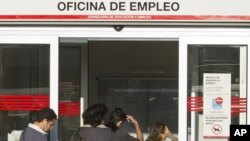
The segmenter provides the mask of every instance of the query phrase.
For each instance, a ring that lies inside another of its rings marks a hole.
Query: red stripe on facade
[[[0,111],[15,111],[19,110],[24,111],[33,111],[38,110],[45,107],[48,107],[49,103],[49,96],[45,94],[34,95],[22,94],[17,94],[19,95],[13,94],[10,94],[6,95],[0,95]]]
[[[245,16],[239,15],[0,15],[0,20],[46,20],[50,21],[57,20],[69,20],[73,21],[75,20],[80,21],[78,20],[89,21],[109,21],[122,20],[126,21],[127,20],[132,21],[130,20],[141,21],[145,21],[149,20],[150,21],[249,21],[250,19],[250,15]]]
[[[0,111],[34,111],[42,109],[40,108],[48,107],[49,105],[49,96],[46,94],[33,95],[25,94],[10,94],[6,95],[0,95]],[[59,116],[80,116],[80,102],[59,102]]]
[[[59,115],[62,116],[80,116],[80,102],[59,102]]]
[[[234,116],[238,116],[240,112],[241,113],[246,112],[247,102],[246,104],[247,100],[246,98],[241,98],[234,96],[232,96],[231,99],[231,115]],[[188,111],[191,112],[203,112],[203,97],[199,96],[195,96],[197,97],[188,97],[188,102],[187,100]]]

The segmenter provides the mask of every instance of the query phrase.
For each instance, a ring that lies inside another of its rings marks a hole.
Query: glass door
[[[186,106],[180,106],[179,126],[186,127],[179,131],[180,136],[180,140],[195,141],[227,141],[230,135],[230,125],[247,124],[247,109],[247,65],[248,59],[247,61],[248,47],[250,44],[250,38],[246,37],[209,37],[184,37],[180,38],[180,50],[179,54],[180,58],[179,67],[179,76],[182,81],[179,81],[179,91],[180,103]]]
[[[31,113],[44,107],[52,107],[58,116],[58,37],[42,36],[0,36],[0,126],[0,141],[13,141],[18,140],[21,132],[28,124],[30,120],[30,115]],[[57,129],[55,126],[49,137],[57,140]]]
[[[59,132],[58,130],[59,135],[58,139],[61,141],[69,141],[77,127],[82,126],[83,122],[81,114],[83,113],[85,107],[87,107],[88,85],[88,56],[88,43],[87,39],[81,38],[60,38],[59,49],[59,107],[59,113],[60,119],[58,120],[59,124]]]

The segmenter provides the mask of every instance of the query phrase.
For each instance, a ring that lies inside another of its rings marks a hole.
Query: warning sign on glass
[[[206,138],[213,138],[218,139],[229,138],[230,131],[231,117],[231,74],[219,73],[204,73],[203,78],[203,106],[204,110],[203,113],[203,137]]]

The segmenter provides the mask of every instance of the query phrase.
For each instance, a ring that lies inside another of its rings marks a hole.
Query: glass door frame
[[[58,55],[58,37],[56,36],[52,36],[26,35],[0,35],[0,44],[49,44],[50,46],[50,70],[49,93],[50,91],[49,98],[49,104],[50,108],[54,110],[57,115],[58,115],[58,75],[59,74],[58,69],[58,63],[59,65],[58,58],[59,58]],[[51,131],[50,138],[52,140],[57,140],[58,136],[58,126],[54,126],[53,130]]]
[[[188,110],[187,105],[188,96],[187,98],[188,86],[188,44],[212,44],[210,45],[217,44],[215,45],[222,44],[243,44],[247,45],[247,51],[246,55],[250,54],[250,49],[248,49],[249,46],[250,48],[250,37],[248,36],[221,36],[215,35],[213,36],[181,36],[179,39],[179,91],[179,105],[180,103],[179,107],[179,140],[183,140],[184,141],[188,139],[187,120],[187,114]],[[248,98],[247,100],[247,124],[249,124],[250,122],[250,106]],[[246,66],[246,74],[249,74],[250,74],[250,69],[249,71],[248,67],[250,64],[250,60],[248,56],[246,56],[247,61]],[[250,75],[245,75],[247,76],[246,81],[246,92],[247,92],[247,88],[250,88],[250,83],[247,83],[250,79]],[[248,94],[246,93],[246,98]]]

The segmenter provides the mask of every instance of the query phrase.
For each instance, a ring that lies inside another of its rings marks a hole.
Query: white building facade
[[[31,113],[43,107],[50,107],[55,110],[58,116],[58,122],[51,132],[49,140],[68,141],[75,129],[84,123],[81,116],[87,106],[101,101],[111,110],[115,107],[122,107],[126,112],[135,116],[141,124],[145,139],[151,124],[158,122],[165,123],[180,141],[227,141],[230,135],[230,125],[249,124],[250,119],[248,99],[249,77],[249,70],[250,22],[249,0],[230,1],[226,0],[187,0],[183,1],[177,0],[153,0],[114,0],[98,0],[94,1],[78,0],[73,1],[67,0],[1,0],[0,5],[0,123],[0,141],[13,141],[20,136],[20,131],[26,127],[29,121]],[[126,129],[133,134],[134,130],[127,125]]]

